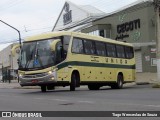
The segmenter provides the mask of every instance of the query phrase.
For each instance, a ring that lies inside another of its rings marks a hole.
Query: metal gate
[[[142,56],[141,51],[137,51],[135,52],[136,66],[136,72],[143,72],[142,69]]]

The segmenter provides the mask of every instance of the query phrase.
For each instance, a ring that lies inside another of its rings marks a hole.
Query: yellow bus
[[[74,91],[76,87],[80,87],[80,85],[88,85],[89,90],[97,90],[103,86],[110,86],[114,89],[118,89],[122,88],[124,83],[135,82],[135,60],[133,47],[131,44],[123,42],[119,42],[111,39],[105,38],[99,36],[95,36],[82,33],[61,31],[62,32],[55,32],[47,33],[26,38],[21,47],[21,51],[19,59],[19,69],[18,71],[20,83],[21,86],[40,86],[42,92],[46,92],[46,90],[51,90],[55,88],[55,86],[70,86],[70,90]],[[17,47],[13,47],[12,51],[14,56],[14,54]]]

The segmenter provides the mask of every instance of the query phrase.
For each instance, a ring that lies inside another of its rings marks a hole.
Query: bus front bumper
[[[20,85],[23,86],[30,86],[43,85],[47,85],[52,83],[56,83],[57,81],[56,72],[51,72],[53,73],[42,73],[38,74],[26,75],[20,75],[19,77]]]

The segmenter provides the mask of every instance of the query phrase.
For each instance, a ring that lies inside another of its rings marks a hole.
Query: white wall
[[[66,25],[64,25],[63,20],[63,15],[66,13],[64,9],[63,9],[61,14],[60,15],[59,19],[55,27],[55,31],[61,28],[66,27],[72,24],[82,20],[88,17],[89,15],[87,12],[76,5],[70,2],[66,2],[69,3],[69,10],[72,10],[72,22]]]
[[[14,58],[11,54],[11,49],[13,45],[10,45],[8,46],[2,50],[0,52],[0,63],[2,63],[4,68],[6,68],[6,67],[10,69],[17,69],[18,67],[17,61],[19,54],[18,56],[17,52]],[[2,68],[1,64],[0,66],[0,70]]]

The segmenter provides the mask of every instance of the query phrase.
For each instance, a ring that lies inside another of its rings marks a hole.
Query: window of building
[[[72,45],[72,52],[77,53],[84,53],[83,46],[83,41],[81,39],[75,38],[74,39]]]
[[[106,30],[102,29],[104,30],[99,30],[99,36],[107,38],[105,37],[107,37],[106,34]]]
[[[104,56],[106,56],[106,53],[105,44],[101,42],[95,42],[97,55]]]
[[[120,58],[125,58],[125,55],[124,46],[118,45],[116,45],[117,57]]]
[[[106,44],[107,52],[107,56],[110,57],[116,57],[116,52],[115,45],[113,44]]]
[[[86,55],[87,54],[95,54],[95,46],[93,41],[88,40],[84,40],[84,46]]]
[[[110,38],[110,31],[107,31],[105,29],[97,30],[87,33],[91,35],[97,35],[97,36],[100,36],[105,38]],[[107,33],[107,32],[109,32]],[[109,34],[108,34],[109,33]]]
[[[87,33],[91,35],[95,35],[99,36],[99,30],[97,30],[95,31],[94,31]]]

